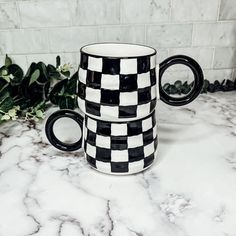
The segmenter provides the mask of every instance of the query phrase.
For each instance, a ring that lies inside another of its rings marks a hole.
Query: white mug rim
[[[157,54],[157,53],[156,49],[150,46],[140,44],[132,43],[128,43],[110,42],[103,42],[101,43],[93,43],[85,45],[80,49],[81,54],[83,54],[89,56],[101,58],[116,59],[123,59],[138,58],[142,57],[153,56]],[[105,55],[101,55],[98,53],[94,53],[86,52],[86,49],[92,46],[101,46],[103,45],[109,45],[113,46],[117,45],[134,46],[152,51],[153,52],[148,53],[140,54],[142,55],[128,56],[119,56]]]

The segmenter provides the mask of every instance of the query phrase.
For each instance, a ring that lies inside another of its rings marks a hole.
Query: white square
[[[96,166],[98,170],[103,172],[110,173],[111,173],[111,164],[106,162],[96,161]]]
[[[114,162],[128,162],[128,158],[129,160],[128,155],[129,157],[128,153],[128,150],[111,150],[111,161]]]
[[[149,117],[149,118],[142,121],[142,131],[144,132],[152,128],[152,117]]]
[[[132,92],[121,92],[120,95],[120,104],[121,106],[136,105],[138,104],[138,92],[136,91]]]
[[[121,59],[120,62],[120,74],[137,74],[137,59]]]
[[[144,147],[144,156],[147,157],[152,154],[153,154],[155,149],[154,148],[154,142],[153,142],[149,144],[145,146]]]
[[[157,126],[156,124],[153,128],[153,138],[154,140],[157,136]]]
[[[85,84],[86,84],[87,70],[85,70],[81,68],[79,68],[79,81],[80,81]]]
[[[96,135],[96,146],[104,148],[110,149],[111,145],[111,140],[109,136],[106,136]]]
[[[87,121],[87,128],[95,133],[97,132],[97,122],[95,120],[88,118]]]
[[[138,160],[140,161],[130,162],[128,167],[129,169],[129,174],[139,172],[143,170],[144,166],[144,160]]]
[[[150,69],[152,69],[156,67],[156,55],[152,56],[150,58]]]
[[[101,92],[100,89],[95,89],[88,87],[86,89],[86,100],[97,103],[100,103],[101,96]]]
[[[86,153],[90,156],[94,158],[96,157],[96,147],[93,146],[88,143],[85,145],[87,146],[86,149]]]
[[[140,135],[128,136],[128,148],[133,148],[143,146],[143,136],[142,134],[138,134]]]
[[[149,87],[151,86],[150,71],[145,73],[139,74],[138,73],[137,80],[138,88],[142,88]]]
[[[114,119],[114,117],[117,117],[118,119],[119,115],[119,107],[117,106],[107,106],[101,105],[100,108],[101,118],[105,118],[108,119],[106,118]]]
[[[152,86],[151,89],[151,98],[152,100],[156,98],[157,91],[157,87],[156,86]]]
[[[77,98],[78,106],[81,110],[81,111],[85,112],[85,101],[79,97]]]
[[[146,116],[150,113],[150,102],[145,104],[139,105],[137,107],[137,117],[141,117]]]
[[[102,74],[101,81],[101,88],[113,90],[119,90],[119,83],[120,85],[119,75],[114,75]]]
[[[127,124],[121,124],[115,123],[111,123],[111,135],[114,136],[126,136],[127,134]]]
[[[88,129],[86,128],[84,128],[83,133],[83,139],[86,140],[87,140],[87,135]]]
[[[88,69],[92,71],[102,72],[102,58],[97,58],[89,56],[88,59]]]

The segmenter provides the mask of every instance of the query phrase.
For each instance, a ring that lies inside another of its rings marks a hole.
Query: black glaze
[[[161,63],[160,62],[159,74],[159,78],[160,98],[161,100],[166,103],[173,106],[180,106],[185,105],[193,101],[200,93],[202,89],[204,81],[204,78],[202,70],[199,64],[193,59],[187,56],[181,55],[177,55],[168,58]],[[167,94],[163,89],[161,85],[161,80],[163,75],[166,70],[166,69],[175,64],[182,64],[188,66],[192,71],[194,75],[194,85],[191,92],[185,96],[180,98],[176,97],[172,97]]]
[[[64,151],[73,151],[77,150],[81,148],[82,144],[83,134],[82,136],[83,128],[83,120],[84,118],[79,114],[71,110],[63,109],[64,110],[59,110],[55,112],[52,115],[51,114],[47,120],[45,127],[46,136],[51,144],[58,149]],[[69,144],[61,142],[55,135],[53,129],[54,123],[59,119],[65,117],[70,118],[77,122],[80,127],[81,131],[81,135],[80,139],[76,142],[72,144]]]

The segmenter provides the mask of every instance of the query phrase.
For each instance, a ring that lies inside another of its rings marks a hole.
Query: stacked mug
[[[68,110],[60,110],[52,114],[48,119],[46,123],[46,134],[51,144],[60,150],[69,151],[75,151],[83,146],[86,158],[89,164],[94,168],[102,172],[112,174],[132,174],[142,171],[150,166],[154,161],[156,157],[157,145],[157,130],[155,110],[158,97],[168,105],[178,106],[187,104],[195,99],[199,94],[203,85],[203,74],[201,68],[197,62],[189,57],[181,55],[171,57],[156,66],[156,49],[146,46],[133,44],[113,43],[98,43],[85,46],[81,48],[81,57],[79,69],[79,75],[77,95],[78,95],[78,105],[84,116],[74,111]],[[165,93],[161,85],[161,79],[164,72],[168,67],[175,64],[182,64],[188,66],[192,71],[194,75],[194,82],[193,87],[190,93],[183,97],[172,97]],[[61,142],[55,135],[53,131],[54,122],[63,117],[68,117],[76,121],[80,126],[82,133],[80,139],[76,143],[70,144]]]

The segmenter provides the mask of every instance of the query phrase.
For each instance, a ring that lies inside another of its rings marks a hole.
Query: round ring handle
[[[45,125],[45,132],[48,139],[51,144],[58,149],[64,151],[74,151],[79,149],[82,147],[83,131],[83,122],[84,118],[81,115],[74,111],[66,109],[62,109],[55,112],[51,115],[49,117]],[[81,135],[80,139],[76,142],[71,144],[65,143],[59,140],[55,135],[53,129],[53,127],[56,121],[65,117],[67,117],[73,119],[80,127],[81,131]]]
[[[168,58],[159,64],[159,80],[160,98],[162,101],[170,105],[175,106],[180,106],[185,105],[191,102],[199,95],[201,91],[203,86],[204,78],[202,70],[200,66],[195,60],[190,57],[183,55],[177,55]],[[176,97],[172,97],[167,94],[164,90],[161,85],[161,80],[163,75],[167,68],[175,64],[182,64],[187,66],[190,68],[194,75],[194,84],[191,92],[185,96],[180,98]]]

